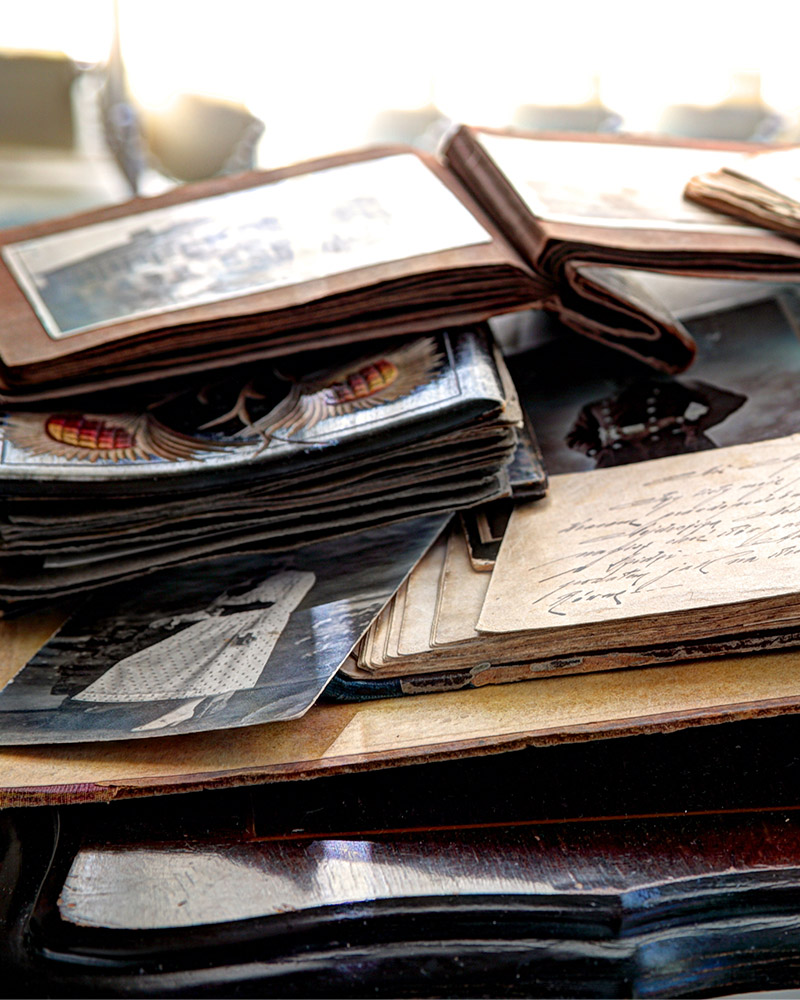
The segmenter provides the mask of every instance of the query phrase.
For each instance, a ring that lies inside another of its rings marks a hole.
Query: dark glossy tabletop
[[[4,853],[0,917],[6,924],[2,955],[5,974],[23,995],[231,996],[697,996],[791,987],[800,980],[800,754],[800,717],[787,717],[705,727],[681,732],[541,748],[478,758],[264,786],[133,800],[108,805],[8,810],[1,816]]]

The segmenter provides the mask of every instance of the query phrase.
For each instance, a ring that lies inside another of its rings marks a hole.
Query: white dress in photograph
[[[151,628],[191,621],[188,627],[122,659],[73,698],[78,701],[107,703],[202,698],[254,687],[291,616],[314,584],[315,576],[310,572],[287,570],[273,575],[247,592],[233,596],[225,593],[201,611],[153,622]],[[252,608],[253,604],[270,604],[266,607]]]

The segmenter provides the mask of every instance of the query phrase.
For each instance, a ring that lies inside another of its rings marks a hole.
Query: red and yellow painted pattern
[[[332,406],[336,406],[372,396],[388,387],[397,379],[399,372],[397,366],[387,359],[380,359],[350,374],[343,380],[330,385],[326,388],[325,402]]]
[[[45,432],[52,440],[64,445],[93,451],[98,450],[103,451],[134,448],[135,444],[135,437],[128,429],[101,419],[94,419],[75,414],[54,414],[47,418],[45,425]]]

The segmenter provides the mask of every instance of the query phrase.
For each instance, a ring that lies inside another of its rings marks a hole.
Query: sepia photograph
[[[5,246],[1,254],[51,337],[58,340],[106,325],[258,293],[351,270],[490,240],[486,229],[414,155],[391,155],[348,164],[186,203],[165,207]],[[434,214],[439,223],[434,230],[424,224]]]

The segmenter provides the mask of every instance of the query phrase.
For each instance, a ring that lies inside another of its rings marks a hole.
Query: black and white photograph
[[[697,358],[688,372],[674,376],[661,375],[639,363],[582,342],[577,350],[574,336],[560,330],[539,346],[509,359],[509,365],[533,425],[550,475],[573,472],[786,436],[800,431],[800,412],[797,407],[797,380],[800,375],[800,299],[789,289],[737,307],[719,309],[686,321],[687,328],[698,344]],[[758,352],[752,350],[753,337],[758,336]]]
[[[111,588],[88,600],[0,693],[0,744],[8,745],[121,739],[215,730],[295,718],[304,714],[314,703],[364,631],[447,523],[446,515],[417,519],[271,558],[253,555],[202,562]]]

